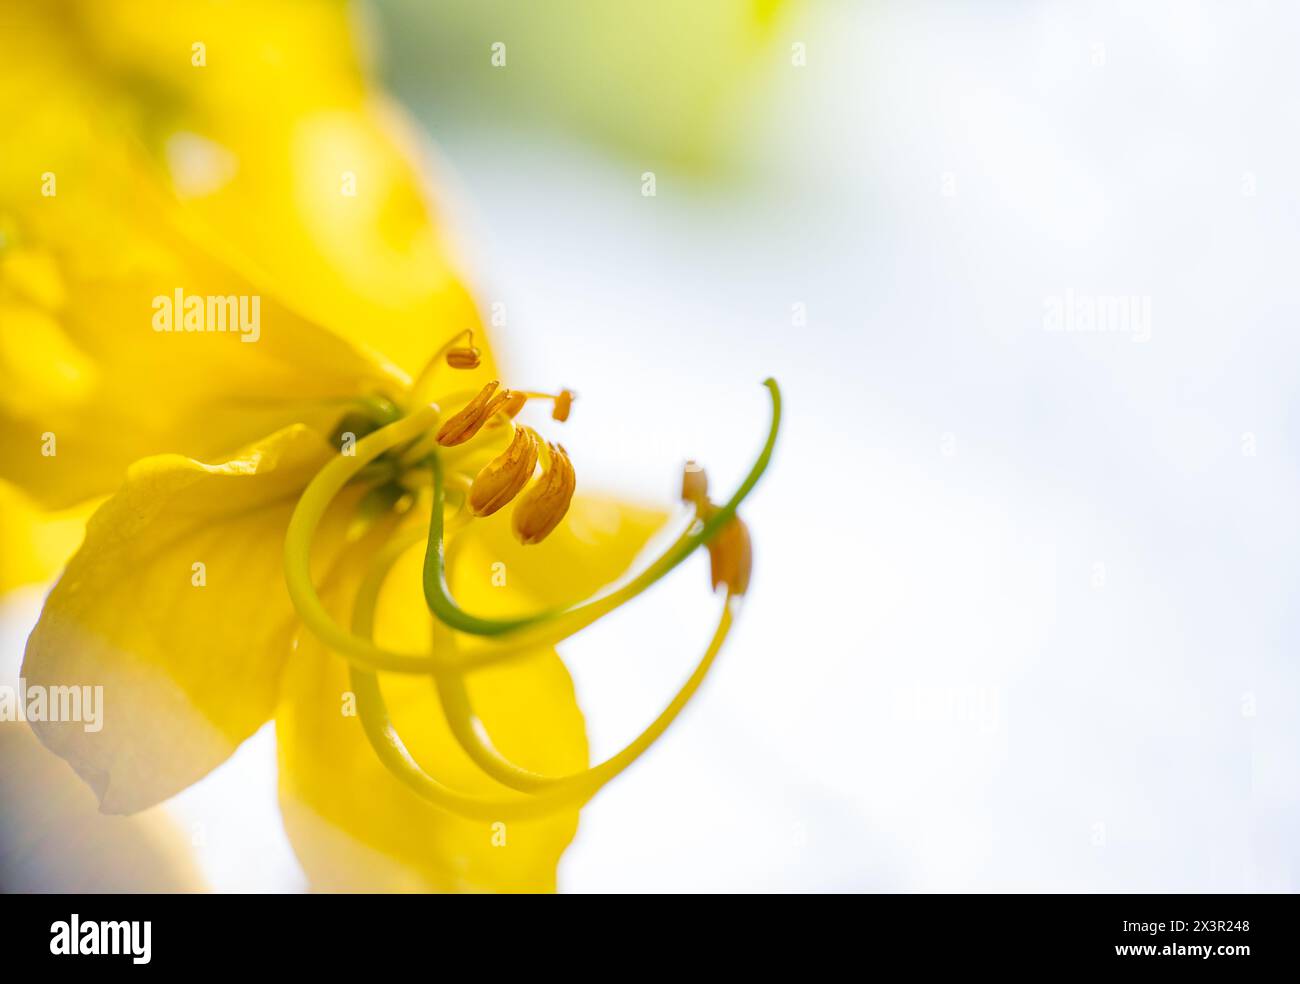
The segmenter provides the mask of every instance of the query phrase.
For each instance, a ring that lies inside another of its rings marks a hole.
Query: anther
[[[523,545],[530,545],[541,542],[553,531],[568,511],[576,485],[576,476],[570,459],[562,446],[549,444],[549,465],[538,480],[521,498],[512,515],[512,527],[516,537]]]
[[[730,594],[737,596],[743,595],[748,588],[752,567],[752,542],[746,525],[738,515],[728,522],[707,545],[710,557],[711,578],[714,590],[725,584]]]
[[[537,462],[538,452],[538,439],[528,427],[518,427],[510,446],[481,470],[474,479],[468,498],[471,513],[480,517],[491,515],[514,499],[531,478]]]
[[[510,399],[510,391],[495,393],[500,382],[492,381],[485,385],[478,395],[473,398],[464,408],[447,420],[439,430],[436,439],[439,444],[446,447],[462,444],[474,437],[486,422],[494,416]]]
[[[552,414],[553,419],[560,422],[565,422],[569,417],[573,400],[575,395],[571,390],[563,389],[554,399]]]
[[[458,346],[448,350],[445,357],[447,365],[457,370],[470,370],[478,368],[481,363],[481,350],[473,346]]]
[[[509,389],[507,393],[507,398],[502,404],[492,420],[487,424],[489,428],[506,425],[518,415],[527,402],[529,396],[524,392]]]
[[[692,503],[699,509],[703,509],[708,503],[708,481],[707,474],[704,468],[692,460],[688,460],[684,466],[682,479],[681,498],[683,502]]]
[[[501,412],[513,420],[524,407],[527,401],[527,396],[524,392],[510,391],[508,399],[501,408]]]

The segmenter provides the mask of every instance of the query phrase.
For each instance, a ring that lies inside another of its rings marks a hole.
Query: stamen
[[[473,708],[463,676],[454,672],[434,675],[444,713],[454,737],[471,759],[489,776],[511,789],[538,794],[533,802],[553,802],[558,809],[566,801],[579,804],[592,796],[634,762],[665,733],[702,685],[726,639],[740,601],[729,596],[724,602],[718,625],[703,656],[691,675],[656,719],[623,749],[602,763],[581,772],[560,777],[545,776],[520,767],[499,752]]]
[[[520,768],[501,755],[485,732],[475,727],[478,722],[459,672],[435,672],[435,679],[453,734],[483,771],[509,788],[534,794],[491,798],[462,793],[439,782],[413,757],[392,725],[376,673],[355,664],[350,667],[350,680],[364,732],[372,748],[390,773],[431,804],[461,816],[490,820],[531,818],[582,805],[634,762],[665,733],[702,684],[729,633],[739,600],[729,597],[724,601],[720,621],[698,666],[660,715],[621,751],[604,762],[585,771],[561,777],[547,777]],[[375,612],[381,588],[399,553],[387,549],[370,567],[357,594],[352,617],[352,638],[368,641],[373,637]],[[453,643],[450,632],[435,641]]]
[[[463,346],[450,349],[446,355],[446,363],[452,368],[460,370],[470,370],[478,368],[481,363],[481,350],[473,346]]]
[[[509,655],[513,656],[533,644],[551,645],[577,632],[633,598],[675,569],[699,546],[708,544],[734,516],[737,508],[759,481],[774,454],[782,416],[781,392],[774,378],[763,381],[771,400],[772,415],[766,441],[745,479],[729,499],[701,522],[695,520],[660,557],[618,588],[566,609],[553,609],[515,618],[484,618],[464,611],[451,596],[446,577],[442,514],[444,495],[444,482],[440,455],[432,454],[430,464],[433,475],[433,499],[423,575],[424,595],[430,611],[445,624],[464,633],[487,637],[510,635]],[[463,652],[467,664],[482,659],[503,658],[499,647],[491,645]]]
[[[510,390],[496,393],[499,382],[494,380],[486,384],[480,392],[461,410],[446,421],[438,431],[436,439],[439,444],[445,447],[457,446],[466,442],[473,438],[483,426],[510,399]]]
[[[347,632],[333,620],[314,585],[311,572],[311,543],[318,526],[334,499],[357,474],[382,454],[402,444],[431,427],[439,415],[437,406],[426,406],[358,441],[354,456],[336,456],[324,466],[310,482],[293,511],[284,541],[284,566],[286,583],[292,604],[306,627],[331,650],[348,659],[352,665],[401,673],[427,674],[441,670],[461,670],[500,663],[527,655],[532,649],[510,646],[462,657],[451,663],[446,656],[435,652],[415,653],[391,650]],[[396,537],[383,551],[390,564],[415,542],[431,539],[427,529],[416,528]],[[440,484],[434,487],[434,497],[442,510],[443,496]],[[439,513],[438,530],[441,545],[442,518]]]
[[[526,404],[527,400],[526,394],[516,391],[510,391],[508,400],[503,405],[500,412],[512,419],[516,417]]]
[[[567,513],[576,485],[576,477],[571,461],[562,446],[549,444],[549,464],[541,477],[523,496],[513,512],[512,529],[517,539],[524,545],[538,544],[551,533]]]
[[[515,391],[515,395],[521,399],[511,414],[512,417],[518,413],[526,399],[548,400],[553,402],[552,419],[561,422],[566,422],[571,412],[572,404],[576,398],[576,394],[572,390],[564,389],[557,394],[534,391]]]
[[[537,462],[538,452],[538,440],[529,427],[518,427],[510,446],[481,470],[475,478],[469,494],[470,509],[476,516],[483,517],[493,514],[514,499],[531,478]]]
[[[421,405],[428,402],[432,392],[432,383],[437,370],[445,361],[450,364],[449,352],[458,347],[457,343],[464,339],[468,342],[468,347],[473,348],[473,330],[467,329],[456,333],[433,354],[411,385],[411,401],[413,405]]]
[[[506,426],[517,416],[526,404],[528,398],[526,393],[516,390],[509,390],[507,400],[503,403],[494,416],[485,426],[489,429],[494,429]]]
[[[575,394],[570,390],[564,389],[555,397],[552,414],[552,418],[557,421],[564,422],[568,419]]]
[[[413,757],[393,727],[376,673],[351,664],[350,669],[350,688],[355,695],[363,731],[372,749],[389,772],[418,795],[435,806],[460,816],[490,822],[542,816],[554,810],[554,806],[536,798],[521,795],[510,799],[489,799],[462,793],[445,785],[427,773]]]
[[[725,586],[730,594],[738,597],[743,595],[747,589],[752,571],[752,542],[747,526],[737,514],[707,546],[710,557],[712,587],[716,590],[721,586]]]
[[[695,505],[698,511],[702,511],[708,504],[708,480],[706,470],[691,459],[684,464],[681,497],[682,501]]]

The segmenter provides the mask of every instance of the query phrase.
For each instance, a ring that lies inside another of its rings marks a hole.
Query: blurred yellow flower
[[[566,418],[573,394],[503,390],[468,295],[450,267],[400,119],[372,93],[353,54],[346,8],[333,3],[82,3],[3,7],[0,105],[14,125],[0,138],[0,424],[6,445],[0,475],[43,505],[70,507],[107,492],[29,638],[22,674],[31,686],[103,686],[102,729],[52,717],[30,721],[43,742],[72,764],[112,814],[154,806],[204,776],[268,719],[276,720],[285,826],[314,886],[325,889],[550,890],[581,805],[659,737],[702,681],[727,632],[743,583],[727,582],[720,624],[699,668],[658,719],[617,757],[588,770],[583,720],[555,645],[649,587],[702,545],[736,539],[736,510],[770,460],[779,419],[778,389],[768,441],[744,484],[722,505],[694,500],[679,537],[633,578],[624,575],[666,519],[665,511],[576,493],[569,453],[515,418],[532,402],[551,402],[556,420]],[[38,570],[35,534],[5,542],[6,570]]]

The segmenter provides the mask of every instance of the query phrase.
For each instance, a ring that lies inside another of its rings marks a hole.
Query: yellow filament
[[[452,732],[478,766],[503,785],[535,795],[518,798],[493,799],[457,793],[427,773],[411,755],[389,720],[376,674],[353,665],[350,673],[364,730],[380,759],[396,777],[433,804],[468,817],[493,820],[537,816],[582,804],[639,758],[665,733],[701,685],[729,633],[737,601],[729,596],[724,602],[719,623],[705,653],[694,672],[655,721],[621,751],[596,767],[563,777],[545,777],[520,768],[501,756],[478,726],[461,674],[441,672],[434,676]],[[353,612],[352,628],[357,637],[369,640],[373,634],[375,609],[380,591],[401,550],[388,546],[374,561],[360,587]],[[437,633],[450,642],[450,632]]]
[[[458,669],[495,664],[525,654],[529,649],[513,645],[480,651],[454,666],[446,656],[434,653],[413,653],[390,650],[346,631],[331,618],[310,577],[310,545],[321,520],[333,500],[347,483],[373,459],[428,429],[438,419],[439,409],[431,405],[417,409],[410,415],[365,437],[355,445],[353,456],[339,456],[330,461],[313,479],[299,501],[290,520],[285,541],[284,562],[287,586],[292,603],[306,626],[330,649],[364,666],[401,673],[428,673],[438,669]]]

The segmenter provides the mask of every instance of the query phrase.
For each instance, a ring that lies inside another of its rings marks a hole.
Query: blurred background
[[[786,425],[773,467],[744,510],[755,539],[755,575],[742,618],[706,688],[661,745],[589,805],[559,874],[564,891],[1295,891],[1300,873],[1300,674],[1297,670],[1297,408],[1300,210],[1295,8],[1281,3],[1005,3],[665,2],[656,4],[376,1],[357,16],[383,82],[428,131],[462,260],[514,385],[576,388],[580,397],[564,437],[585,485],[672,499],[685,457],[706,463],[716,489],[735,487],[767,426],[762,378],[773,374],[786,392]],[[615,750],[651,719],[700,655],[715,610],[700,557],[667,584],[565,648],[598,759]],[[205,876],[217,890],[292,890],[306,887],[278,820],[272,726],[167,808],[194,831]],[[7,680],[42,597],[28,589],[6,606]],[[1083,314],[1095,298],[1120,298],[1128,323]]]

